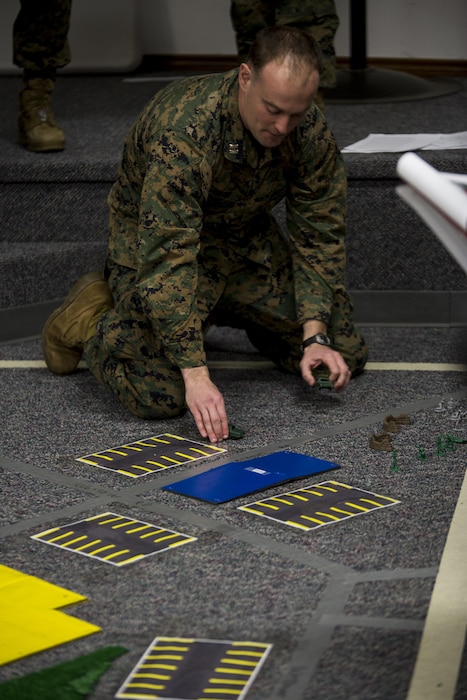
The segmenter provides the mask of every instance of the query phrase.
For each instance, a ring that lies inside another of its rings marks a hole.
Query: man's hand
[[[317,343],[314,343],[305,349],[300,365],[301,373],[304,380],[312,387],[315,383],[315,379],[311,371],[323,364],[329,369],[329,378],[337,392],[342,391],[348,384],[351,377],[351,373],[346,363],[340,353],[328,346],[324,346]]]
[[[214,443],[228,438],[228,423],[223,396],[211,380],[209,376],[208,367],[197,367],[195,368],[186,368],[181,370],[185,385],[185,396],[187,405],[193,416],[202,438],[208,438],[210,442]]]

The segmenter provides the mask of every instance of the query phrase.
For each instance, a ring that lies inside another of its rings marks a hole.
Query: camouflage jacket
[[[117,179],[109,195],[110,219],[109,260],[138,272],[138,289],[155,331],[160,335],[167,358],[180,368],[205,364],[201,320],[197,306],[197,257],[203,230],[219,231],[219,256],[225,244],[234,246],[250,227],[248,248],[239,244],[238,253],[243,256],[263,245],[252,223],[263,213],[270,210],[285,197],[287,205],[287,221],[293,265],[297,317],[300,323],[308,319],[328,320],[335,288],[343,286],[345,255],[344,242],[346,203],[346,179],[343,162],[332,134],[320,111],[313,106],[302,122],[276,149],[265,149],[243,127],[238,108],[238,73],[237,69],[226,73],[186,79],[170,84],[150,101],[127,137]]]

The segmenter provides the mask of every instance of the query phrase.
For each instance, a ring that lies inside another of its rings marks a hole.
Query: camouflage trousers
[[[247,257],[227,245],[220,244],[218,235],[203,232],[199,261],[197,303],[200,316],[206,329],[212,324],[245,329],[256,347],[286,372],[300,373],[302,329],[296,317],[291,256],[287,244],[275,220],[271,217],[269,230],[265,231],[268,253],[262,257],[259,250]],[[145,418],[163,418],[177,415],[185,410],[184,383],[179,369],[165,358],[162,344],[145,312],[137,288],[137,275],[135,271],[114,264],[109,266],[109,282],[116,305],[98,320],[96,335],[86,343],[83,358],[96,378],[108,387],[132,413]],[[368,354],[364,339],[353,323],[351,300],[345,289],[336,289],[328,330],[335,348],[342,354],[354,375],[364,368]]]
[[[57,68],[65,67],[70,61],[70,53],[67,38],[69,29],[72,0],[21,0],[21,7],[13,27],[13,63],[26,71],[37,73],[54,74]]]
[[[320,46],[323,57],[323,70],[320,82],[321,88],[330,88],[334,86],[336,81],[336,63],[334,45],[334,38],[339,22],[335,7],[334,0],[232,0],[230,12],[232,25],[236,34],[236,41],[239,56],[241,60],[245,60],[256,33],[267,26],[282,25],[294,26],[311,35]]]

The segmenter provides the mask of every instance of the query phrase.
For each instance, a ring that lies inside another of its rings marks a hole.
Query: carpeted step
[[[66,134],[67,146],[65,152],[54,154],[31,154],[16,144],[16,118],[18,81],[10,77],[0,78],[0,122],[5,126],[0,138],[0,182],[2,197],[0,211],[0,310],[63,298],[78,275],[103,265],[107,235],[107,196],[116,174],[125,135],[147,100],[168,82],[129,82],[118,76],[67,76],[58,81],[54,101],[54,111]],[[349,185],[347,286],[360,294],[387,291],[467,293],[467,279],[461,269],[422,221],[397,195],[395,189],[400,182],[395,172],[399,154],[345,154]],[[371,133],[450,132],[464,130],[467,108],[467,83],[465,79],[461,92],[443,98],[386,105],[331,104],[325,109],[338,142],[343,147]],[[440,170],[467,173],[466,150],[448,151],[424,151],[422,156]],[[281,205],[275,210],[281,225],[285,225],[285,207]]]
[[[101,241],[81,241],[25,242],[15,243],[8,241],[0,241],[0,309],[29,305],[51,300],[59,300],[65,296],[76,279],[86,272],[104,268],[106,244]]]

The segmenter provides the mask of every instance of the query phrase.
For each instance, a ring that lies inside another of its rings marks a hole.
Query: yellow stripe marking
[[[70,531],[65,532],[54,538],[49,539],[48,541],[51,542],[55,542],[70,536],[74,534],[74,531],[70,530]]]
[[[130,550],[128,549],[124,549],[110,554],[105,557],[102,558],[105,560],[110,560],[117,557],[130,552]]]
[[[75,543],[84,540],[88,540],[87,535],[83,535],[78,537],[77,537],[67,542],[62,543],[62,546],[67,547],[69,547]]]
[[[136,555],[117,563],[120,566],[125,565],[129,563],[133,562],[145,557],[147,555],[141,554],[140,555]]]
[[[189,646],[182,647],[178,645],[176,646],[164,645],[163,648],[164,651],[169,651],[186,652],[190,650]],[[161,648],[158,644],[157,649]]]
[[[178,465],[182,464],[183,463],[179,461],[169,457],[165,455],[160,456],[161,459],[164,459],[168,461]]]
[[[305,515],[301,515],[300,517],[306,520],[317,523],[321,525],[323,525],[326,523],[323,521],[321,521],[317,519],[310,516]]]
[[[140,440],[135,443],[144,447],[154,447],[154,445],[152,444],[150,444],[142,440]],[[161,442],[166,444],[170,444],[170,442],[163,440],[155,440],[154,438],[154,441]]]
[[[151,658],[158,659],[162,659],[169,660],[167,659],[181,661],[183,658],[183,656],[178,654],[167,654],[157,653],[152,655],[151,654]]]
[[[196,538],[194,537],[186,537],[184,538],[178,542],[172,543],[168,546],[173,547],[174,547],[178,545],[179,544],[187,543],[189,542],[196,541]]]
[[[52,528],[48,530],[44,531],[33,536],[33,538],[38,538],[43,537],[59,530],[61,528],[55,527],[57,528]]]
[[[263,512],[250,507],[245,506],[241,508],[241,509],[245,511],[250,512],[254,514],[263,515]],[[278,510],[277,506],[275,509]],[[268,505],[266,504],[265,504],[263,505]],[[272,505],[271,508],[273,508]]]
[[[350,513],[337,507],[333,506],[329,508],[331,509],[330,510],[341,513],[347,515],[353,515],[353,513]]]
[[[92,556],[95,556],[101,552],[106,550],[115,548],[115,545],[107,545],[90,552],[91,557]]]
[[[122,520],[122,516],[116,516],[100,521],[99,525],[105,525],[113,522],[117,522]],[[127,522],[126,519],[125,522]]]
[[[165,529],[155,529],[157,530],[152,530],[151,532],[140,535],[140,539],[144,539],[150,537],[159,533],[165,532]]]
[[[89,456],[91,456],[109,461],[114,461],[113,457],[110,457],[102,453],[94,453]]]
[[[83,545],[75,550],[76,551],[82,551],[88,548],[96,545],[101,543],[103,541],[99,539],[97,539],[90,542],[88,542]]]
[[[220,667],[218,667],[214,669],[215,674],[216,673],[221,673],[232,674],[233,670],[231,669],[227,669]],[[251,675],[251,671],[243,670],[239,669],[235,669],[235,674],[238,675],[242,675],[249,676]]]
[[[340,520],[341,519],[337,517],[332,515],[333,514],[317,511],[316,510],[316,514],[321,516],[330,518],[331,520],[336,521]]]
[[[131,463],[131,468],[143,471],[147,473],[151,473],[153,470],[143,466],[144,465],[132,464]]]
[[[112,529],[117,529],[121,528],[134,524],[138,522],[137,520],[125,520],[125,521],[116,525],[112,526]]]
[[[239,691],[234,689],[223,688],[217,687],[219,688],[204,688],[202,692],[205,693],[212,693],[221,694],[225,695],[225,694],[238,696],[239,695]],[[220,681],[221,683],[224,681]]]
[[[396,499],[395,499],[385,496],[383,496],[379,494],[373,494],[377,497],[390,502],[396,503],[400,502]]]
[[[224,656],[224,658],[220,660],[221,665],[222,664],[239,664],[239,666],[256,666],[256,661],[245,661],[241,659],[229,659]]]
[[[369,503],[378,507],[381,507],[382,505],[382,504],[371,499],[362,497],[360,500],[361,501]]]
[[[166,675],[159,674],[143,673],[135,673],[133,677],[136,678],[152,678],[158,680],[170,680],[171,677]]]
[[[295,521],[287,520],[289,521],[285,521],[286,523],[287,524],[297,527],[304,530],[309,530],[310,528]]]
[[[344,504],[363,512],[369,512],[370,509],[364,507],[351,502],[347,502]]]
[[[156,542],[154,543],[161,542],[168,539],[172,539],[179,536],[178,533],[171,533],[173,534],[168,534],[164,536],[157,538],[153,541]]]
[[[132,529],[127,531],[127,534],[132,534],[148,528],[152,528],[153,526],[148,524],[144,524]]]

